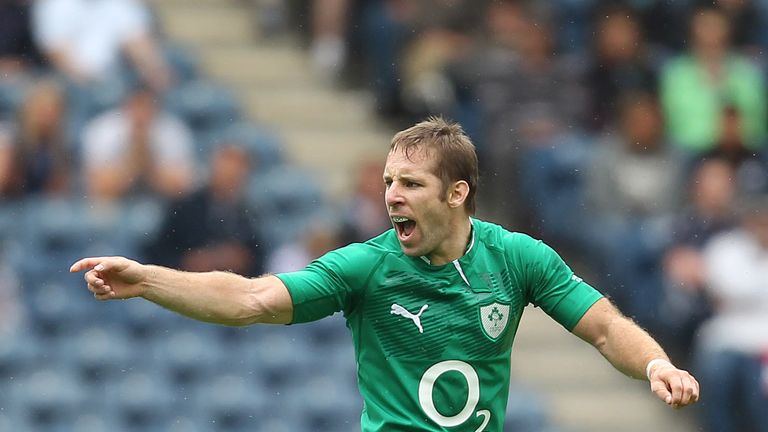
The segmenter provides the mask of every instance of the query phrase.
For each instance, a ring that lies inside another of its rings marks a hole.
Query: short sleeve
[[[576,275],[553,249],[541,241],[533,239],[523,234],[514,234],[515,239],[511,240],[513,253],[519,255],[514,258],[522,264],[528,300],[533,305],[542,309],[550,316],[567,329],[571,331],[586,312],[602,296],[599,292]]]
[[[291,296],[293,304],[293,318],[292,323],[300,323],[314,321],[341,311],[348,315],[355,307],[357,300],[376,264],[377,254],[373,253],[372,248],[363,244],[353,244],[331,252],[316,260],[302,270],[296,272],[282,273],[276,275],[286,286]]]

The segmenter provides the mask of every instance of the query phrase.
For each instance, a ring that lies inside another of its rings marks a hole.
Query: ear
[[[463,180],[459,180],[461,181],[454,182],[448,191],[448,195],[447,200],[449,207],[453,208],[457,208],[463,206],[466,199],[469,193],[470,188],[467,182]]]

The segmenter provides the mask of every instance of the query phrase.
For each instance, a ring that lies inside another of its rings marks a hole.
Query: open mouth
[[[398,237],[401,241],[407,240],[413,233],[415,229],[416,222],[405,217],[401,216],[393,216],[392,218],[393,224],[397,233]]]

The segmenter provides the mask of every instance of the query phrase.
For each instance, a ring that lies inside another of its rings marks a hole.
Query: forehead
[[[413,175],[434,175],[435,169],[436,161],[432,154],[423,147],[416,147],[406,153],[405,149],[398,148],[390,152],[387,157],[384,169],[384,176],[391,176],[408,174]]]

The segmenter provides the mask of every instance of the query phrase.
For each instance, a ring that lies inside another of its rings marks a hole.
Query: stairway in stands
[[[350,183],[361,158],[384,158],[393,131],[378,123],[365,94],[334,89],[312,73],[308,57],[290,37],[263,37],[255,24],[257,11],[245,1],[205,0],[152,0],[152,4],[168,37],[193,47],[201,57],[205,73],[234,90],[241,98],[251,119],[276,129],[286,142],[288,156],[293,162],[318,174],[329,194],[343,196],[350,191]],[[666,431],[685,432],[693,430],[685,413],[669,410],[650,393],[645,383],[628,379],[617,372],[593,349],[571,335],[537,309],[529,308],[523,319],[514,350],[512,371],[516,379],[543,393],[549,401],[553,419],[563,430],[585,432],[635,432]]]
[[[331,197],[342,196],[349,192],[359,161],[363,159],[380,159],[385,156],[392,133],[378,123],[370,107],[370,97],[364,92],[335,90],[312,72],[311,64],[294,37],[280,35],[266,38],[259,30],[256,7],[247,5],[255,1],[197,0],[154,0],[149,2],[158,16],[162,28],[168,37],[193,47],[199,55],[206,76],[224,84],[240,96],[247,115],[258,123],[276,129],[285,142],[287,155],[290,161],[313,172],[320,180]]]

